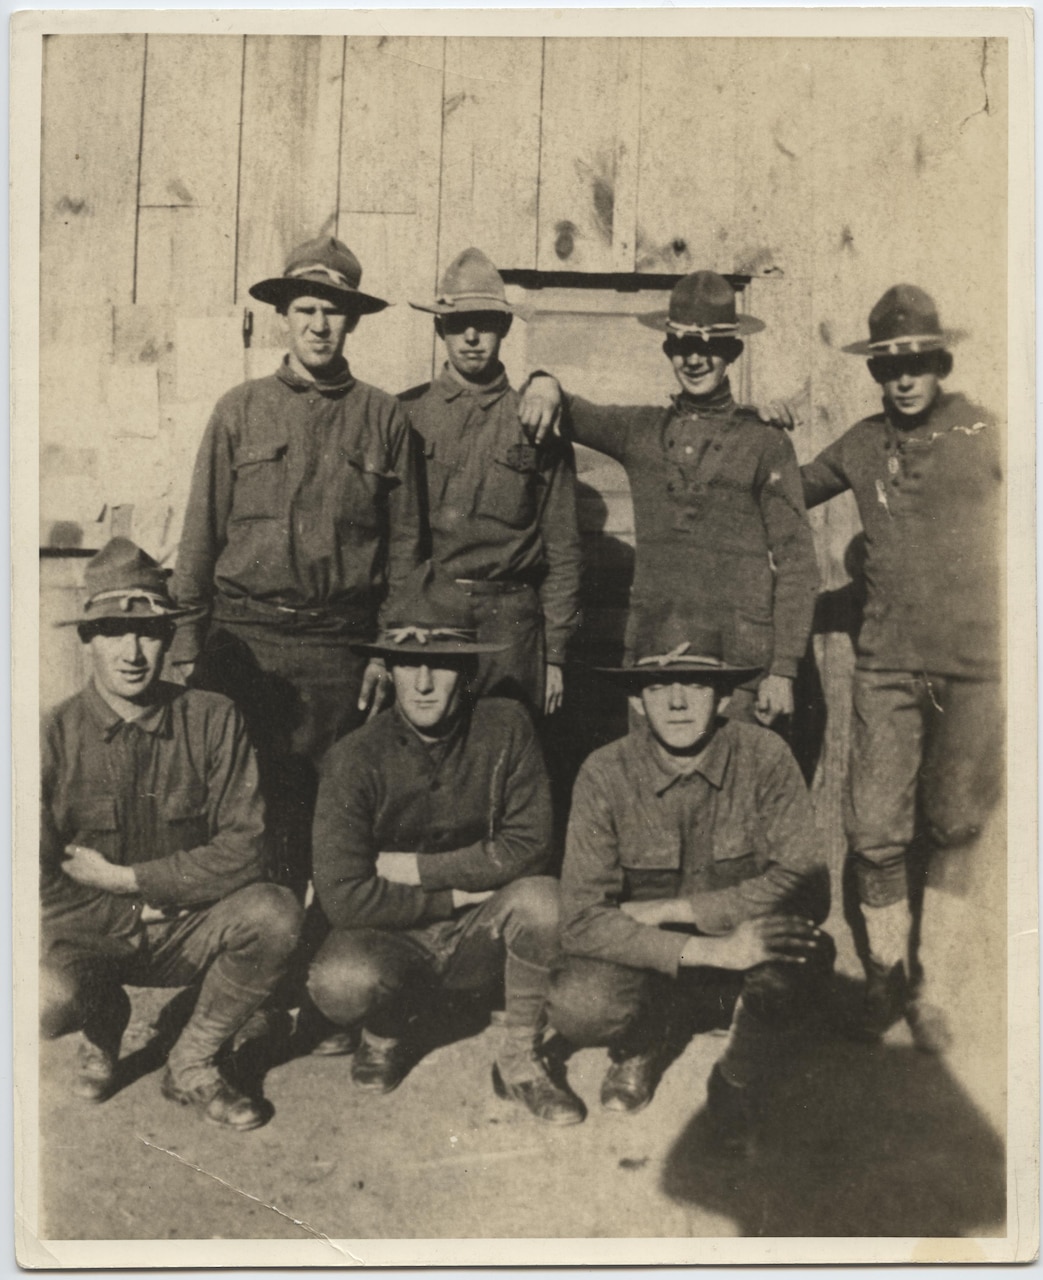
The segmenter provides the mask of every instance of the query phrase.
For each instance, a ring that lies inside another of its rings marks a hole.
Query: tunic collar
[[[729,380],[726,376],[719,387],[708,396],[696,398],[682,391],[671,397],[676,412],[687,416],[708,417],[724,416],[736,409],[736,403],[733,397]]]
[[[343,393],[355,385],[355,381],[347,361],[342,358],[340,371],[328,380],[302,378],[290,365],[287,354],[276,371],[276,377],[295,391],[316,390],[323,394],[332,395]]]
[[[658,745],[646,723],[642,723],[630,733],[630,753],[639,761],[644,777],[657,795],[661,796],[674,784],[697,773],[718,791],[722,788],[732,749],[727,723],[719,721],[709,742],[697,758],[691,771],[682,772]]]
[[[469,385],[455,375],[447,361],[435,380],[435,386],[448,404],[465,395],[485,409],[500,399],[509,389],[510,384],[504,367],[500,364],[498,374],[491,382],[479,385]]]
[[[133,720],[126,720],[103,698],[92,678],[84,688],[84,698],[89,712],[99,731],[106,742],[110,741],[123,726],[130,724],[153,736],[166,732],[169,724],[171,696],[169,690],[178,688],[161,682],[157,683],[155,699],[142,716]]]

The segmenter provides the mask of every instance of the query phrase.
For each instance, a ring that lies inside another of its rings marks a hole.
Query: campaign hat
[[[329,236],[311,240],[295,248],[289,255],[282,275],[262,280],[250,287],[249,292],[254,298],[283,310],[298,296],[313,296],[325,298],[356,314],[371,314],[385,309],[390,303],[360,290],[362,267],[356,255],[341,241]]]
[[[908,355],[943,350],[967,335],[963,331],[942,329],[937,308],[931,296],[916,285],[899,284],[887,290],[871,310],[869,318],[869,339],[843,346],[844,353],[873,357]]]
[[[112,539],[88,562],[84,574],[87,595],[80,615],[59,621],[58,626],[85,625],[105,619],[138,620],[173,619],[189,612],[178,607],[170,595],[167,583],[171,571],[163,568],[150,556],[129,539],[118,537]]]
[[[622,666],[594,668],[599,672],[636,689],[648,684],[669,682],[674,677],[711,684],[731,690],[751,679],[762,671],[760,666],[727,662],[722,657],[722,639],[719,629],[698,622],[677,611],[639,614],[627,657]]]
[[[353,644],[356,650],[394,660],[394,656],[427,657],[473,655],[500,652],[507,648],[506,644],[479,643],[476,618],[469,596],[435,561],[426,561],[413,570],[390,599],[386,611],[387,620],[374,642]]]
[[[670,295],[669,308],[644,314],[637,318],[643,325],[679,336],[695,335],[705,340],[741,337],[764,330],[765,324],[751,315],[737,313],[736,293],[729,281],[723,276],[711,271],[698,271],[682,278],[674,287]]]
[[[410,302],[410,306],[418,310],[438,315],[454,315],[490,312],[499,312],[513,315],[517,310],[507,301],[503,278],[488,256],[478,248],[470,247],[461,252],[446,268],[435,301],[428,303]]]

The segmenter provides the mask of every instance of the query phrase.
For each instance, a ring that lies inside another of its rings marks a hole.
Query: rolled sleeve
[[[540,528],[546,570],[539,592],[544,619],[544,630],[547,662],[562,666],[566,659],[566,647],[580,622],[580,584],[582,565],[582,550],[577,517],[575,467],[571,449],[559,448],[548,478],[548,494],[541,513]]]

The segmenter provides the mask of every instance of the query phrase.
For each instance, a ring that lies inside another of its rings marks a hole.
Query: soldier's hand
[[[370,720],[392,700],[392,688],[391,679],[382,658],[371,658],[364,671],[358,702],[358,711],[368,711],[367,720]]]
[[[419,871],[418,855],[414,852],[380,852],[376,862],[376,872],[378,876],[395,883],[416,886],[420,886],[421,882]]]
[[[489,899],[495,890],[477,891],[468,891],[452,889],[452,904],[454,910],[467,906],[479,904]]]
[[[537,374],[531,378],[523,391],[518,411],[519,419],[532,443],[538,446],[550,431],[560,432],[560,421],[562,401],[561,388],[556,379],[547,374]]]
[[[82,885],[115,894],[131,894],[137,892],[138,887],[133,868],[121,866],[111,863],[98,851],[85,846],[67,845],[64,851],[66,855],[61,868],[69,877]]]
[[[810,920],[789,916],[768,916],[743,921],[730,933],[722,937],[700,938],[698,942],[709,945],[704,949],[711,958],[699,962],[716,967],[738,971],[744,971],[766,962],[783,962],[801,964],[821,946],[822,933]]]
[[[563,669],[559,666],[547,663],[545,670],[545,685],[544,714],[549,716],[557,712],[562,704],[564,690]]]
[[[788,431],[793,431],[798,424],[799,420],[793,407],[784,401],[773,400],[756,406],[759,419],[766,423]]]
[[[755,717],[762,725],[770,725],[779,717],[792,715],[794,708],[793,685],[792,679],[777,675],[768,675],[759,683],[754,712]]]

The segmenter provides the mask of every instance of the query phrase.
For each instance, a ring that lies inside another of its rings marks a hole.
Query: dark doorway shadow
[[[787,1073],[765,1094],[761,1151],[748,1163],[715,1159],[704,1142],[702,1115],[694,1115],[669,1152],[661,1186],[670,1199],[732,1218],[743,1236],[934,1236],[1004,1235],[1006,1215],[1006,1166],[1004,1142],[949,1072],[943,1059],[920,1053],[911,1047],[861,1045],[824,1033],[796,1054]]]

